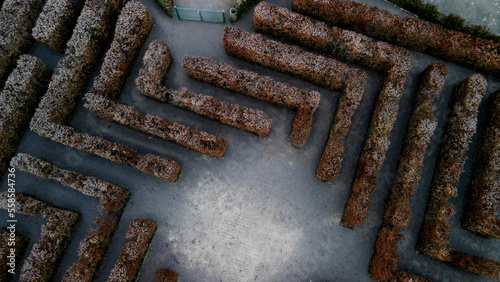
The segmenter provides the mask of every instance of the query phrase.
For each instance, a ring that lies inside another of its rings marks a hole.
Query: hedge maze
[[[263,137],[268,135],[272,126],[272,119],[261,110],[228,103],[207,95],[194,93],[185,88],[171,89],[162,84],[174,59],[166,42],[155,40],[144,47],[154,23],[149,10],[140,2],[121,0],[6,0],[0,1],[0,173],[4,174],[9,165],[39,178],[54,181],[87,197],[97,198],[99,216],[79,244],[77,260],[64,272],[63,281],[93,281],[102,265],[115,234],[131,195],[128,189],[51,163],[31,155],[15,152],[28,127],[37,134],[53,141],[141,171],[166,181],[176,181],[181,171],[180,165],[166,156],[139,153],[125,145],[77,131],[69,125],[82,97],[85,109],[102,118],[211,156],[222,158],[228,145],[225,138],[139,111],[118,101],[127,79],[133,79],[139,92],[148,97]],[[262,2],[254,10],[254,33],[235,27],[225,27],[221,40],[226,54],[306,81],[340,93],[333,123],[316,170],[316,177],[324,182],[339,178],[348,132],[365,90],[368,68],[383,75],[368,129],[340,224],[351,229],[364,223],[386,158],[405,87],[413,62],[411,50],[428,54],[495,76],[500,74],[500,44],[477,38],[411,17],[400,17],[385,10],[346,0],[293,0],[293,11]],[[500,89],[489,98],[483,125],[478,126],[480,107],[487,88],[487,80],[482,74],[471,74],[454,88],[416,246],[416,252],[473,274],[500,281],[500,262],[461,251],[450,244],[451,220],[456,211],[459,180],[465,171],[467,156],[478,127],[480,133],[470,183],[467,188],[461,224],[463,228],[494,240],[500,239],[500,221],[498,214],[500,201]],[[438,128],[438,104],[449,70],[442,62],[433,62],[420,75],[398,163],[387,200],[367,274],[377,281],[429,281],[425,278],[399,268],[400,244],[413,216],[411,203],[419,185],[432,138]],[[299,149],[308,141],[321,98],[318,92],[298,88],[263,75],[199,56],[185,56],[181,65],[191,78],[241,94],[296,111],[289,142]],[[41,239],[29,248],[30,238],[16,233],[16,262],[22,262],[18,276],[20,281],[51,281],[56,273],[81,216],[79,212],[64,209],[27,193],[0,193],[0,209],[9,210],[9,198],[16,198],[15,212],[47,220],[41,227]],[[123,247],[107,281],[135,281],[159,226],[149,219],[135,219],[130,222]],[[64,55],[53,72],[37,58],[28,54],[34,39]],[[7,272],[9,230],[0,228],[0,281],[8,281],[15,276]],[[154,281],[178,281],[179,275],[171,269],[157,269]],[[100,72],[86,92],[87,86],[103,55]],[[138,76],[129,78],[133,64],[141,64]],[[142,49],[146,49],[141,61],[137,59]],[[111,45],[104,54],[107,39]],[[278,41],[258,33],[282,40]]]
[[[261,136],[266,136],[271,129],[272,121],[270,117],[260,110],[227,103],[206,95],[192,93],[185,88],[174,90],[169,89],[161,85],[162,78],[166,75],[170,67],[172,57],[167,44],[160,41],[153,41],[143,59],[143,66],[140,71],[140,75],[136,80],[137,87],[144,95],[162,102],[167,102],[176,106],[193,112],[211,119],[217,120],[225,124],[251,132]]]
[[[229,90],[256,98],[282,107],[286,107],[297,111],[289,141],[295,146],[300,147],[305,144],[310,134],[313,120],[313,116],[318,106],[320,98],[320,94],[315,91],[308,92],[289,85],[284,83],[278,82],[267,76],[261,76],[253,72],[238,69],[226,64],[218,64],[209,58],[185,56],[183,60],[183,66],[190,76],[194,78]]]
[[[399,101],[403,94],[405,79],[411,68],[412,57],[409,52],[401,48],[394,47],[382,42],[376,42],[365,36],[354,32],[334,27],[330,29],[326,24],[288,10],[263,2],[255,9],[255,29],[322,52],[329,55],[357,63],[365,67],[382,72],[386,75],[379,93],[369,130],[358,166],[350,197],[347,204],[342,222],[344,226],[351,227],[361,224],[365,221],[367,211],[377,183],[378,173],[385,159],[385,154],[390,144],[389,139],[399,109]],[[323,180],[333,180],[339,175],[340,163],[332,158],[332,150],[338,141],[334,138],[330,138],[326,146],[317,171],[317,177]]]

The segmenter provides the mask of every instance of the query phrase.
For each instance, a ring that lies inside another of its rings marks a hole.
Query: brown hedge
[[[310,134],[313,116],[318,106],[320,98],[320,94],[314,90],[309,92],[274,80],[267,76],[261,76],[256,73],[239,69],[226,64],[218,64],[210,58],[185,56],[183,60],[183,66],[190,76],[196,79],[236,92],[256,98],[263,101],[269,102],[282,107],[286,107],[298,111],[294,121],[293,129],[290,137],[292,144],[298,147],[302,146],[307,140]]]
[[[425,69],[421,76],[411,116],[409,122],[396,174],[390,194],[385,207],[385,215],[378,233],[369,269],[370,278],[380,281],[397,281],[399,276],[412,275],[398,270],[397,265],[399,258],[399,249],[397,245],[400,240],[404,238],[402,234],[402,229],[407,226],[412,216],[410,208],[410,202],[421,175],[425,153],[437,124],[435,101],[444,84],[447,73],[447,67],[442,62],[434,62]],[[423,280],[419,276],[416,280]]]
[[[399,163],[385,210],[384,221],[399,228],[403,228],[407,226],[412,215],[409,203],[420,178],[426,152],[432,136],[437,126],[437,122],[435,101],[440,93],[445,82],[448,71],[445,65],[440,62],[434,62],[425,69],[420,78],[419,87],[418,91],[416,95],[412,113],[408,124],[407,131],[403,146],[399,159]]]
[[[87,236],[80,242],[80,246],[78,252],[79,260],[72,265],[67,271],[62,281],[91,281],[98,270],[101,262],[104,258],[114,232],[117,226],[121,213],[124,209],[130,196],[129,191],[118,186],[95,178],[61,168],[50,163],[26,154],[19,154],[12,160],[11,165],[18,170],[25,171],[41,178],[56,181],[66,186],[81,192],[82,194],[96,198],[99,202],[98,209],[104,214],[94,222],[98,227],[96,229],[90,230]]]
[[[171,98],[171,90],[162,85],[162,80],[169,70],[172,60],[172,56],[168,46],[165,42],[158,40],[154,40],[149,46],[143,58],[143,65],[140,69],[138,78],[135,80],[138,90],[143,94],[151,98],[164,102],[169,102]]]
[[[500,90],[492,94],[488,110],[482,131],[475,159],[474,169],[470,186],[468,188],[462,220],[462,227],[474,232],[487,236],[500,239],[500,219],[498,216],[498,211],[500,207],[500,104]]]
[[[126,1],[122,0],[87,0],[79,17],[71,38],[68,42],[64,57],[59,61],[57,69],[52,77],[46,94],[43,98],[30,124],[30,128],[41,136],[48,138],[67,146],[88,152],[118,163],[131,166],[145,172],[166,180],[176,180],[180,169],[177,163],[167,158],[150,154],[142,155],[123,145],[111,142],[101,138],[77,132],[67,125],[71,118],[78,102],[93,71],[102,50],[102,42],[106,41],[111,29],[111,25]]]
[[[168,140],[172,140],[189,148],[218,157],[223,156],[226,146],[226,142],[223,138],[204,132],[195,130],[180,124],[168,122],[156,116],[144,115],[136,111],[131,107],[116,103],[112,101],[120,94],[131,67],[153,24],[150,14],[146,7],[140,3],[132,1],[127,3],[120,15],[116,26],[114,38],[106,55],[99,75],[96,79],[91,92],[87,93],[85,107],[101,117]]]
[[[345,137],[350,126],[352,117],[363,95],[366,75],[357,69],[351,68],[341,62],[311,53],[305,51],[296,46],[289,45],[268,39],[259,34],[250,33],[234,27],[228,27],[224,30],[223,39],[223,44],[227,54],[253,62],[272,69],[297,76],[303,79],[335,91],[342,90],[329,139],[320,163],[327,162],[317,174],[318,178],[326,180],[335,178],[338,174],[342,159]]]
[[[152,19],[148,9],[142,3],[131,1],[125,5],[120,14],[117,21],[113,40],[110,47],[107,52],[100,70],[100,74],[95,80],[91,92],[113,100],[119,96],[131,68],[153,25]]]
[[[112,214],[108,214],[94,221],[98,228],[90,230],[88,234],[80,243],[78,251],[79,260],[72,265],[66,272],[62,280],[63,282],[84,281],[90,282],[94,280],[95,275],[98,270],[111,242],[111,239],[118,224],[119,220],[119,216]]]
[[[486,79],[480,75],[474,74],[461,81],[455,90],[452,98],[451,111],[448,118],[444,133],[427,202],[427,206],[416,247],[417,251],[432,258],[452,263],[455,259],[452,254],[452,250],[449,246],[450,218],[455,212],[455,206],[448,202],[450,198],[458,196],[457,185],[465,164],[467,151],[473,135],[476,130],[478,108],[486,88]],[[488,271],[489,265],[476,265],[473,270],[467,269],[463,270],[474,271],[475,274],[490,277],[499,276]]]
[[[261,31],[327,54],[360,64],[371,69],[383,72],[386,76],[379,94],[373,115],[370,128],[357,169],[356,176],[341,224],[350,227],[363,223],[375,189],[378,177],[378,173],[385,159],[385,154],[390,143],[389,139],[397,114],[399,106],[399,101],[403,93],[405,80],[411,68],[412,60],[411,54],[402,48],[392,46],[386,43],[375,41],[361,34],[335,27],[329,27],[324,23],[276,6],[263,2],[256,7],[254,17],[254,26],[257,31]],[[338,167],[332,167],[333,160],[329,158],[329,148],[335,145],[335,139],[329,140],[317,170],[317,177],[324,180],[333,180],[338,174]]]
[[[99,210],[103,212],[116,212],[124,209],[130,195],[129,191],[123,188],[104,181],[56,166],[49,162],[37,158],[27,154],[20,153],[12,159],[11,164],[15,169],[28,172],[38,177],[55,181],[78,191],[85,195],[93,197],[99,200]]]
[[[17,60],[20,55],[28,51],[32,45],[33,41],[30,32],[39,13],[44,2],[44,0],[6,0],[1,7],[0,14],[0,45],[0,89],[4,87],[4,83],[12,69],[14,69]]]
[[[85,107],[102,118],[113,121],[161,138],[174,141],[181,145],[194,150],[217,157],[223,157],[226,147],[226,141],[224,138],[202,131],[197,130],[177,123],[172,123],[156,116],[148,115],[144,115],[136,111],[131,107],[121,104],[116,103],[99,95],[95,95],[91,93],[87,93]]]
[[[58,0],[47,0],[40,14],[32,31],[33,37],[38,41],[45,44],[55,51],[62,53],[64,52],[67,42],[71,36],[71,29],[76,23],[79,14],[85,2],[81,0],[66,0],[62,1]]]
[[[177,273],[169,269],[158,269],[155,274],[154,282],[176,282],[180,281],[179,276]]]
[[[36,198],[20,193],[15,193],[16,205],[16,213],[45,218],[48,222],[42,226],[41,231],[40,241],[33,245],[30,254],[21,267],[19,281],[49,281],[55,274],[58,264],[64,253],[67,244],[80,217],[78,213],[71,211],[58,208]],[[0,195],[0,208],[7,209],[7,192]]]
[[[167,102],[179,107],[209,118],[217,120],[225,124],[233,126],[256,134],[260,136],[266,136],[271,129],[272,121],[270,117],[260,110],[227,103],[206,95],[192,93],[185,88],[177,90],[172,90],[168,89],[162,85],[161,81],[168,71],[172,60],[171,54],[167,44],[161,41],[157,40],[151,43],[143,59],[143,65],[136,80],[136,84],[138,88],[144,95],[162,102]]]
[[[17,232],[13,233],[10,229],[4,228],[0,230],[0,281],[12,281],[15,275],[8,271],[12,268],[7,264],[11,263],[11,258],[7,258],[11,253],[11,249],[14,249],[14,257],[15,273],[19,273],[19,265],[21,265],[21,261],[30,241],[28,238]],[[13,241],[9,241],[11,237],[11,234],[15,234]]]
[[[117,261],[108,278],[109,282],[115,281],[119,282],[126,281],[135,281],[143,260],[147,252],[152,239],[158,226],[152,221],[144,219],[135,219],[130,224],[126,237],[129,241],[124,245]]]
[[[360,29],[369,35],[410,49],[418,52],[422,52],[481,71],[500,76],[500,44],[486,39],[476,38],[464,33],[443,28],[441,25],[431,23],[411,17],[400,17],[385,10],[365,4],[350,1],[332,0],[294,0],[293,6],[294,10],[349,29]]]
[[[17,65],[13,72],[10,74],[0,95],[0,135],[2,138],[0,140],[0,174],[3,175],[7,168],[10,160],[13,157],[22,138],[29,125],[29,121],[48,84],[51,72],[39,59],[29,55],[23,55],[17,60]]]
[[[262,111],[254,108],[243,107],[236,104],[231,104],[219,100],[210,96],[193,93],[184,88],[181,88],[173,92],[174,101],[171,103],[180,108],[188,110],[211,119],[218,120],[222,123],[254,133],[260,136],[265,136],[271,131],[272,121],[270,117]]]

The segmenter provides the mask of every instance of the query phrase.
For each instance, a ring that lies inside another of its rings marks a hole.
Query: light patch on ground
[[[280,273],[286,266],[290,257],[301,238],[301,231],[292,229],[286,226],[273,215],[275,207],[262,208],[262,203],[252,203],[250,199],[257,198],[251,194],[258,192],[250,187],[230,185],[219,180],[208,177],[197,186],[196,192],[202,193],[191,199],[203,223],[201,227],[197,226],[168,235],[173,251],[192,269],[212,269],[213,273],[222,281],[260,281],[266,277],[271,277],[275,274]],[[190,246],[187,248],[178,248],[181,246]]]

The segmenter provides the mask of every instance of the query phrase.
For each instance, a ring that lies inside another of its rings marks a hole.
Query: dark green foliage
[[[446,28],[447,28],[463,32],[477,38],[482,38],[494,41],[495,42],[500,43],[500,36],[491,33],[489,29],[483,26],[477,25],[467,26],[465,23],[465,19],[457,15],[453,14],[446,15],[440,12],[437,6],[432,4],[426,3],[421,0],[387,0],[390,2],[415,14],[425,20],[435,23],[440,24]]]
[[[172,17],[172,13],[171,11],[173,7],[173,1],[171,0],[155,0],[158,5],[171,17]]]
[[[449,14],[441,19],[442,25],[454,30],[458,30],[462,31],[463,27],[464,27],[465,19],[457,15],[453,14]]]
[[[242,1],[239,5],[235,7],[237,11],[237,16],[240,17],[244,15],[249,9],[258,3],[262,1],[260,0],[245,0],[247,1]]]

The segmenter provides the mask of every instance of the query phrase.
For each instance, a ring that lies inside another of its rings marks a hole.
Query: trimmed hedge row
[[[110,48],[107,52],[99,75],[94,82],[93,90],[85,95],[86,102],[85,107],[101,117],[168,140],[172,140],[182,145],[195,150],[218,157],[223,155],[227,144],[224,139],[208,133],[195,130],[177,123],[173,124],[156,116],[144,115],[136,111],[131,107],[116,103],[112,101],[120,94],[131,67],[153,24],[149,10],[142,4],[131,0],[123,9],[118,19],[115,31],[115,35]]]
[[[23,55],[17,60],[17,65],[13,72],[10,74],[0,95],[0,136],[3,136],[0,140],[0,174],[3,175],[7,168],[10,160],[14,155],[21,140],[25,132],[29,125],[29,121],[48,84],[51,72],[39,59],[29,55]]]
[[[211,119],[217,120],[222,123],[254,133],[260,136],[265,136],[271,131],[272,121],[270,117],[262,111],[254,108],[242,107],[236,104],[231,104],[219,100],[213,97],[205,95],[192,93],[185,88],[181,88],[173,92],[174,101],[171,103],[180,108],[188,110]]]
[[[135,219],[130,224],[126,236],[129,241],[124,245],[117,261],[108,278],[109,282],[135,281],[141,265],[150,245],[152,239],[158,226],[152,221],[144,219]]]
[[[43,218],[49,221],[41,227],[41,232],[40,241],[34,244],[28,257],[25,261],[20,270],[19,281],[49,281],[55,274],[60,260],[64,253],[66,245],[72,236],[75,227],[80,217],[79,213],[58,208],[36,198],[20,193],[15,193],[16,205],[16,212],[22,214]],[[7,204],[8,195],[7,192],[0,194],[0,209],[8,209]]]
[[[107,1],[87,0],[78,20],[72,36],[67,45],[65,56],[59,62],[56,70],[51,80],[47,93],[43,98],[35,115],[35,119],[47,119],[53,122],[64,124],[68,123],[76,107],[76,105],[83,92],[93,70],[98,61],[102,48],[102,42],[106,40],[111,30],[112,24],[117,14],[118,10]]]
[[[154,282],[178,282],[179,280],[179,275],[175,272],[169,269],[158,269],[155,274]]]
[[[478,109],[483,95],[486,90],[486,79],[480,75],[476,74],[468,77],[459,83],[452,98],[451,111],[446,126],[429,194],[425,213],[416,247],[417,251],[432,258],[448,262],[462,269],[474,272],[476,274],[495,279],[500,279],[498,269],[492,268],[492,264],[497,264],[492,260],[480,259],[484,262],[491,262],[477,265],[471,260],[473,256],[454,251],[449,246],[450,218],[455,212],[455,206],[447,201],[451,198],[457,196],[457,184],[465,164],[467,151],[473,135],[476,130]],[[469,262],[461,266],[459,262],[464,260]]]
[[[397,114],[399,106],[399,101],[403,94],[405,79],[411,68],[412,60],[411,54],[403,48],[395,47],[383,42],[376,42],[368,37],[354,32],[334,27],[330,28],[324,23],[276,6],[263,2],[255,8],[254,23],[255,29],[330,55],[358,63],[364,66],[387,74],[378,97],[370,128],[359,163],[351,195],[348,200],[342,223],[344,225],[350,227],[363,223],[375,189],[379,170],[385,159],[385,154],[390,143],[389,139]],[[336,160],[331,158],[330,148],[335,146],[336,139],[329,139],[317,170],[317,177],[323,180],[334,180],[338,174],[339,166],[333,166]]]
[[[369,269],[370,278],[380,281],[402,281],[401,276],[412,275],[398,270],[397,265],[399,254],[398,242],[404,238],[401,231],[407,226],[412,216],[410,206],[410,201],[420,178],[426,151],[432,136],[437,126],[437,122],[435,101],[443,86],[448,72],[446,66],[440,62],[434,62],[425,69],[420,78],[419,89],[416,95],[412,113],[409,122],[395,178],[394,177],[392,188],[385,207],[384,218],[377,237]],[[418,276],[417,281],[424,280]]]
[[[397,67],[397,75],[405,78],[411,69],[412,61],[412,57],[410,52],[403,48],[391,45],[384,42],[376,41],[367,36],[358,33],[333,26],[332,28],[325,23],[277,6],[262,1],[255,9],[254,18],[254,27],[256,31],[266,33],[305,47],[325,53],[329,55],[357,63],[368,68],[382,72],[390,71],[393,67]]]
[[[101,52],[102,41],[105,41],[111,30],[111,24],[125,3],[125,0],[87,0],[78,20],[72,36],[67,45],[66,54],[59,62],[54,75],[53,75],[46,94],[43,98],[30,124],[31,129],[40,135],[70,147],[85,151],[90,153],[118,163],[131,166],[144,172],[166,180],[176,180],[180,169],[177,163],[167,158],[150,154],[142,155],[123,145],[111,142],[98,137],[76,132],[73,128],[66,125],[69,121],[83,92]]]
[[[32,31],[33,37],[38,41],[45,44],[57,52],[63,53],[67,42],[71,36],[71,29],[76,23],[79,14],[85,2],[81,0],[66,0],[62,1],[58,0],[47,0],[40,14]]]
[[[399,254],[398,242],[405,237],[401,232],[401,229],[397,227],[389,225],[382,225],[379,230],[376,239],[373,256],[372,257],[369,268],[369,274],[371,278],[380,281],[397,281],[418,282],[431,281],[410,273],[403,271],[397,269],[397,263],[400,257]]]
[[[474,171],[465,202],[464,213],[462,219],[462,227],[474,232],[487,236],[500,239],[500,219],[497,214],[500,206],[500,103],[500,89],[490,96],[491,102],[485,120],[485,126],[482,132],[475,159]]]
[[[84,281],[92,282],[99,268],[104,259],[119,221],[120,216],[113,214],[108,214],[99,218],[93,222],[97,227],[97,228],[90,230],[86,237],[79,243],[78,254],[79,260],[72,265],[66,272],[62,280],[63,282]]]
[[[500,43],[480,38],[476,38],[464,33],[444,28],[440,25],[434,24],[411,17],[400,17],[385,10],[363,4],[350,1],[330,0],[294,0],[294,10],[313,16],[331,23],[353,29],[361,29],[371,36],[405,47],[418,52],[423,52],[480,71],[491,73],[496,76],[500,76]]]
[[[118,18],[115,29],[114,38],[107,52],[100,70],[100,74],[95,80],[91,92],[100,95],[105,98],[113,100],[119,96],[132,65],[145,41],[153,25],[152,19],[148,9],[143,4],[133,1],[129,1],[122,10]]]
[[[0,229],[0,253],[2,254],[0,258],[0,281],[12,281],[14,277],[14,274],[10,273],[11,268],[9,265],[11,259],[7,256],[11,254],[11,245],[9,245],[9,242],[14,242],[15,246],[14,253],[14,259],[16,264],[19,265],[29,244],[30,239],[15,231],[15,236],[14,241],[9,241],[11,234],[12,230],[5,228]],[[0,3],[1,6],[1,0]]]
[[[401,153],[399,159],[399,163],[388,200],[385,209],[384,221],[398,228],[403,228],[407,226],[412,216],[409,202],[420,179],[422,169],[424,162],[424,157],[432,136],[437,126],[436,108],[434,104],[444,85],[448,71],[445,65],[440,62],[434,62],[425,69],[420,78],[419,89],[416,95],[412,113],[409,120],[406,135]]]
[[[12,166],[19,170],[27,172],[41,178],[56,181],[66,186],[81,192],[82,194],[96,198],[99,202],[99,210],[103,213],[102,217],[97,219],[94,223],[98,226],[97,229],[90,230],[88,235],[81,241],[78,253],[80,259],[67,270],[63,280],[68,282],[75,281],[92,281],[108,248],[112,236],[120,218],[120,214],[125,207],[130,196],[129,191],[120,187],[104,181],[58,167],[50,163],[31,156],[26,154],[18,154],[11,162]]]
[[[149,10],[142,4],[131,0],[123,9],[118,19],[115,31],[115,35],[110,48],[107,52],[99,75],[96,79],[92,90],[85,95],[86,102],[85,107],[101,117],[168,140],[172,140],[182,145],[195,150],[221,158],[225,151],[226,145],[225,139],[205,132],[195,130],[180,124],[168,122],[156,116],[144,115],[136,111],[131,107],[116,103],[112,101],[120,94],[131,67],[153,24]]]
[[[172,123],[156,116],[144,115],[134,110],[132,107],[116,103],[99,95],[95,95],[91,93],[87,93],[85,107],[102,118],[119,123],[152,135],[168,140],[174,141],[181,145],[197,151],[217,157],[223,157],[226,147],[226,139],[203,131],[196,130],[178,123]]]
[[[436,5],[419,0],[387,0],[390,2],[398,6],[415,14],[422,19],[444,26],[443,27],[466,33],[475,38],[478,37],[494,41],[495,42],[500,43],[500,36],[492,33],[488,28],[481,25],[473,25],[469,26],[465,24],[465,19],[459,15],[451,14],[446,15],[439,11]]]
[[[227,103],[206,95],[192,93],[185,88],[173,91],[163,86],[161,81],[168,71],[172,58],[167,44],[161,41],[157,40],[151,43],[143,59],[143,67],[140,69],[139,76],[136,80],[136,84],[138,88],[144,95],[162,102],[167,102],[179,107],[209,118],[217,120],[225,124],[249,131],[260,136],[266,136],[271,129],[272,121],[270,117],[260,110]]]
[[[311,82],[335,91],[342,90],[327,147],[320,163],[325,159],[330,160],[316,176],[321,179],[335,177],[339,170],[341,164],[345,138],[350,126],[352,117],[361,100],[364,90],[366,74],[357,69],[351,68],[338,61],[304,51],[298,47],[285,44],[265,38],[259,34],[252,34],[234,27],[228,27],[224,30],[223,39],[223,44],[227,54],[236,57],[282,72],[294,75]]]
[[[290,138],[293,145],[299,147],[305,144],[310,134],[313,116],[318,106],[320,98],[320,94],[315,91],[308,92],[304,90],[276,81],[269,77],[265,76],[261,76],[256,73],[239,69],[226,64],[218,64],[210,58],[185,56],[183,60],[183,66],[190,76],[196,79],[236,92],[256,98],[282,107],[286,107],[298,111],[294,121],[293,129]]]
[[[30,32],[34,24],[34,21],[38,15],[44,0],[5,0],[0,11],[0,38],[3,38],[0,41],[0,89],[4,87],[4,84],[9,74],[15,66],[19,56],[29,50],[29,49],[32,44],[32,40]]]
[[[41,178],[55,181],[82,193],[82,194],[96,198],[99,202],[99,210],[102,212],[117,212],[124,209],[130,196],[130,192],[123,188],[101,180],[56,166],[49,162],[37,158],[27,154],[20,153],[12,159],[11,164],[16,169],[27,172]]]
[[[162,84],[163,77],[167,74],[172,62],[172,56],[168,46],[165,42],[158,40],[154,40],[149,46],[143,58],[143,65],[139,71],[139,75],[135,81],[139,91],[146,96],[162,102],[169,102],[172,98],[172,91],[164,86]]]

